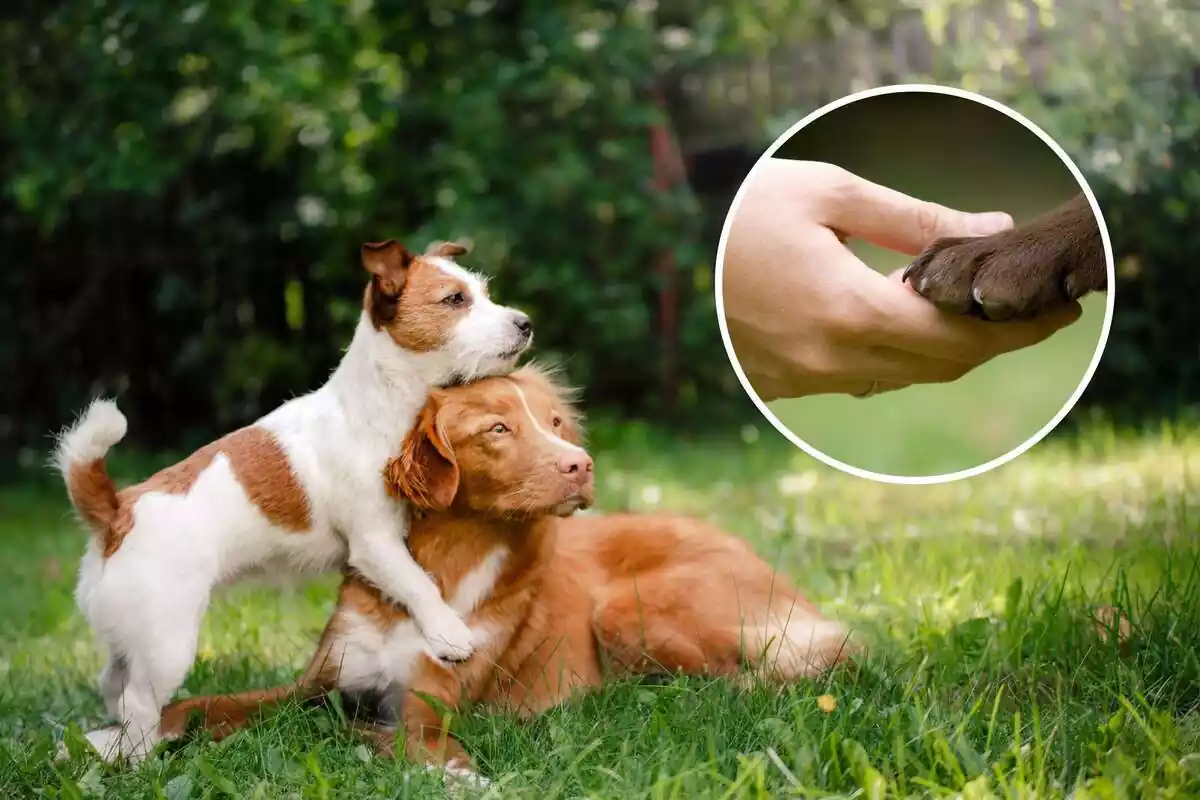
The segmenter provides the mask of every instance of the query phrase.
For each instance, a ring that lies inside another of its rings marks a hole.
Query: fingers
[[[1013,227],[1012,217],[1002,212],[968,213],[914,198],[840,170],[837,191],[830,191],[822,208],[823,224],[850,236],[866,240],[881,247],[915,256],[936,238],[951,236],[980,236],[992,234]]]
[[[888,382],[880,381],[869,396],[874,396],[906,388],[912,384],[908,382]]]
[[[1037,344],[1078,319],[1083,311],[1077,301],[1029,320],[998,323],[942,312],[901,281],[899,274],[894,274],[885,281],[886,285],[872,300],[879,304],[875,315],[878,327],[875,333],[876,341],[917,354],[974,365],[980,364],[998,355]]]
[[[872,382],[877,380],[879,385],[869,396],[913,384],[942,383],[957,380],[967,373],[976,364],[921,354],[904,348],[885,345],[841,350],[839,354],[842,376],[841,392],[857,395],[870,391]]]
[[[912,384],[907,381],[902,382],[879,380],[862,377],[840,377],[832,379],[824,379],[816,384],[810,381],[801,381],[795,385],[790,385],[783,387],[764,387],[754,384],[755,392],[764,402],[771,403],[779,400],[794,399],[802,397],[824,395],[847,395],[863,399],[905,388]]]
[[[824,384],[819,391],[805,393],[809,395],[824,394],[832,394],[847,395],[857,398],[864,399],[899,390],[913,385],[909,382],[899,382],[861,378],[848,378]],[[789,395],[789,400],[793,397]]]

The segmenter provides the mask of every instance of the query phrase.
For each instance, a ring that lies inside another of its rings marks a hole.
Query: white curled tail
[[[118,503],[115,486],[107,472],[105,460],[108,450],[125,436],[127,429],[127,420],[112,400],[97,399],[93,401],[76,422],[59,435],[54,460],[63,477],[70,499],[83,520],[100,539],[104,540],[117,511]]]

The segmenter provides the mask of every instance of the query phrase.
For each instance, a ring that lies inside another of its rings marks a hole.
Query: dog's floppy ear
[[[396,298],[401,292],[414,257],[397,241],[390,239],[385,241],[363,244],[361,248],[361,259],[364,268],[373,275],[380,290],[386,295]]]
[[[464,244],[456,242],[434,241],[426,248],[425,255],[453,259],[469,252],[469,247]]]
[[[399,456],[389,461],[384,471],[388,492],[394,497],[404,497],[419,509],[436,511],[448,509],[456,496],[459,483],[459,469],[451,449],[437,425],[439,403],[432,395],[405,440]]]

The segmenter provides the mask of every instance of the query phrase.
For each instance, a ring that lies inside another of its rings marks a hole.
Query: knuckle
[[[867,307],[856,305],[830,318],[825,326],[830,336],[840,341],[859,343],[860,342],[874,341],[877,325],[877,316]]]
[[[853,175],[846,169],[838,165],[826,162],[814,162],[812,166],[814,171],[813,177],[819,179],[828,184],[835,187],[848,187],[854,184]]]
[[[840,369],[835,355],[828,347],[820,345],[809,345],[795,350],[790,354],[789,361],[792,371],[817,379],[828,379],[840,375]]]
[[[814,170],[811,176],[813,182],[821,185],[824,189],[823,193],[828,200],[836,205],[855,202],[859,197],[860,193],[861,181],[845,168],[829,163],[814,164]]]
[[[812,317],[814,328],[822,332],[826,344],[832,346],[857,346],[875,344],[875,334],[882,320],[889,318],[891,309],[885,306],[891,294],[878,292],[873,284],[867,285],[851,285],[842,288],[835,301],[813,310]],[[880,276],[885,282],[887,277]]]
[[[931,240],[941,235],[944,219],[944,209],[936,204],[928,201],[920,201],[917,205],[915,211],[916,226],[919,233],[925,238]]]

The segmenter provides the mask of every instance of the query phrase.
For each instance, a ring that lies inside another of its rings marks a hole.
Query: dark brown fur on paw
[[[1083,193],[1075,199],[1020,227],[983,237],[948,237],[935,240],[905,269],[904,278],[915,290],[943,310],[951,313],[975,315],[993,321],[1029,318],[1054,307],[1061,306],[1088,293],[1107,290],[1107,276],[1103,246],[1097,221]]]

